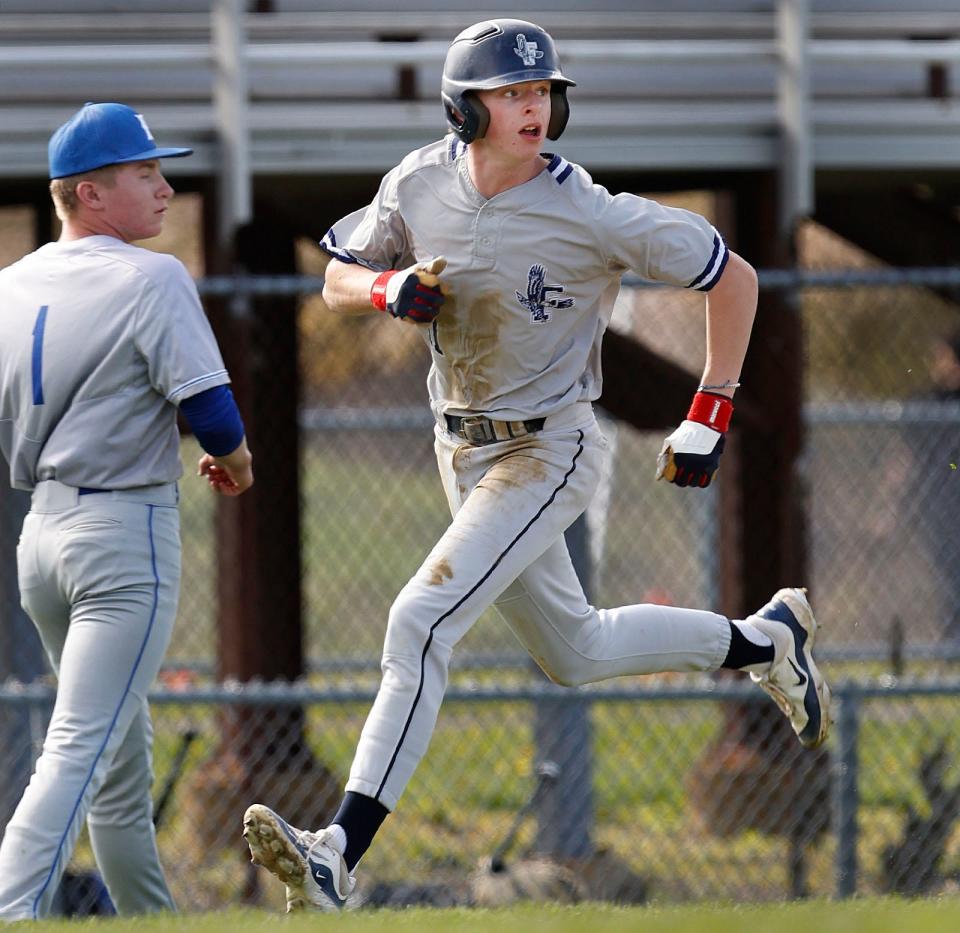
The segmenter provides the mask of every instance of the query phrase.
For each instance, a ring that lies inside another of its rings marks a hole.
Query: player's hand
[[[374,282],[371,291],[371,303],[379,310],[389,312],[393,317],[419,324],[432,322],[439,314],[447,291],[438,276],[447,265],[445,257],[439,256],[428,261],[416,264],[404,270],[389,270],[380,274]]]
[[[238,496],[253,485],[252,459],[248,459],[246,463],[238,462],[239,458],[218,458],[205,453],[200,459],[198,465],[198,475],[206,477],[212,491],[221,495],[232,496]]]
[[[719,460],[724,448],[725,436],[733,411],[733,404],[728,397],[706,392],[697,392],[685,421],[665,440],[657,460],[656,480],[664,479],[679,486],[707,487],[719,468]]]

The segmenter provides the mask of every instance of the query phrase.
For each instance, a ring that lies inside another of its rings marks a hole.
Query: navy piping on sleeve
[[[346,250],[337,246],[335,234],[332,227],[321,240],[319,244],[321,249],[329,255],[342,262],[350,264],[358,264],[358,260]]]
[[[722,274],[729,257],[729,251],[719,234],[715,234],[712,254],[705,268],[690,284],[688,288],[705,291],[709,291],[716,283]]]

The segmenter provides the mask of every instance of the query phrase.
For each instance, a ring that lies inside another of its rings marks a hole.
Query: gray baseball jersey
[[[118,489],[174,482],[182,473],[173,405],[206,389],[230,381],[192,280],[177,258],[136,247],[107,236],[93,236],[77,240],[47,244],[0,273],[0,449],[9,464],[12,485],[31,490],[39,481],[54,479],[71,486]]]
[[[433,355],[428,387],[437,421],[435,450],[453,521],[391,607],[383,655],[383,681],[359,742],[346,788],[393,808],[427,748],[445,688],[451,650],[491,603],[551,679],[572,686],[623,674],[714,669],[722,663],[731,640],[728,620],[712,612],[646,605],[597,610],[587,602],[566,549],[563,532],[587,507],[599,483],[606,447],[590,404],[601,392],[600,347],[624,271],[633,270],[650,281],[709,290],[720,277],[729,254],[718,232],[702,217],[627,194],[612,196],[581,169],[554,155],[535,178],[486,200],[469,179],[465,146],[452,137],[411,154],[385,177],[374,203],[336,224],[321,244],[333,257],[374,269],[401,268],[442,254],[449,262],[440,279],[451,290],[433,326],[419,327]],[[494,436],[476,440],[457,433],[446,416],[485,416],[495,424]]]
[[[596,400],[601,393],[600,342],[613,310],[621,276],[629,270],[652,282],[708,290],[719,279],[729,254],[720,234],[701,216],[629,194],[611,195],[581,168],[553,155],[540,176],[487,200],[477,192],[467,171],[466,147],[452,136],[411,154],[385,178],[373,203],[336,224],[322,244],[336,258],[378,270],[404,267],[440,254],[449,261],[442,277],[452,291],[433,327],[422,329],[434,357],[428,387],[436,415],[481,413],[506,422],[548,416],[575,402]]]
[[[85,820],[97,862],[118,912],[137,913],[174,908],[159,861],[152,818],[152,730],[147,700],[172,632],[179,590],[180,551],[177,479],[181,472],[175,405],[184,398],[229,380],[191,280],[180,261],[100,235],[46,245],[0,273],[0,450],[9,463],[12,484],[34,492],[18,545],[18,578],[22,604],[36,626],[58,680],[56,703],[35,773],[5,831],[0,849],[0,920],[38,919],[47,913]]]

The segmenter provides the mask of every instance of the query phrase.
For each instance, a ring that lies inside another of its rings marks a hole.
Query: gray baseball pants
[[[21,603],[37,628],[58,680],[56,703],[36,768],[0,843],[0,920],[37,919],[49,913],[56,889],[86,819],[95,858],[113,902],[122,915],[175,908],[159,860],[152,818],[152,728],[146,696],[158,673],[174,625],[180,578],[179,518],[176,484],[80,495],[78,489],[48,480],[36,486],[17,550]]]
[[[710,671],[721,666],[731,643],[727,618],[712,612],[646,604],[599,610],[588,603],[569,556],[562,532],[587,508],[600,480],[606,444],[589,405],[579,404],[548,419],[542,433],[473,448],[438,426],[435,444],[441,477],[454,520],[390,609],[382,662],[382,682],[362,733],[346,787],[394,808],[430,742],[447,682],[449,664],[454,646],[492,603],[526,649],[552,680],[570,687],[617,676],[669,671]]]

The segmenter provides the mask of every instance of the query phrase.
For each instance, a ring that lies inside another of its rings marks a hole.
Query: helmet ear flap
[[[551,117],[547,129],[547,136],[551,141],[559,138],[568,122],[570,110],[566,92],[566,85],[554,81],[551,86]]]
[[[490,120],[490,114],[488,109],[479,99],[475,94],[468,92],[463,95],[464,102],[469,108],[475,116],[476,123],[476,127],[471,140],[479,139],[484,137],[488,128]]]
[[[467,92],[459,95],[455,99],[446,93],[441,94],[448,123],[456,136],[467,145],[484,136],[489,124],[489,111],[477,98],[474,94]]]

